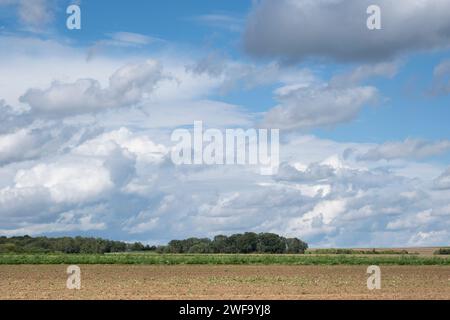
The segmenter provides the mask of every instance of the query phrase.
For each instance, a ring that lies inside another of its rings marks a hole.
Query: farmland
[[[350,265],[336,265],[332,266],[320,265],[154,265],[80,265],[82,284],[81,290],[66,290],[66,265],[0,265],[0,299],[270,299],[450,299],[450,269],[446,266],[382,266],[382,290],[369,291],[366,286],[367,275],[365,266]]]
[[[373,250],[311,250],[303,254],[159,254],[154,252],[94,254],[39,253],[35,254],[0,254],[0,299],[450,299],[450,257],[446,255],[435,255],[436,248],[409,248],[390,250],[381,249]],[[382,290],[367,290],[367,269],[369,265],[381,266]],[[66,288],[67,275],[66,270],[69,265],[78,265],[81,270],[81,290],[70,290]]]

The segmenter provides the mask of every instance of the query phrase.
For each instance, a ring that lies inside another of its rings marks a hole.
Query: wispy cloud
[[[94,43],[88,50],[87,59],[89,62],[97,54],[101,51],[109,47],[130,48],[138,48],[152,44],[157,43],[161,43],[165,41],[159,38],[132,32],[123,32],[118,32],[106,34],[106,39],[99,40]]]
[[[48,26],[54,19],[54,13],[56,6],[55,0],[31,0],[33,1],[25,0],[0,0],[0,6],[14,6],[16,10],[19,21],[22,26],[26,31],[37,32],[41,32],[45,31]]]
[[[370,149],[365,153],[357,155],[356,159],[360,161],[375,161],[384,160],[407,159],[423,159],[443,154],[450,151],[450,140],[434,141],[429,141],[418,139],[407,139],[403,141],[387,142]]]
[[[217,28],[227,30],[233,32],[238,32],[242,31],[244,24],[244,19],[232,15],[224,14],[207,14],[203,15],[199,15],[189,19],[200,24],[213,28]]]

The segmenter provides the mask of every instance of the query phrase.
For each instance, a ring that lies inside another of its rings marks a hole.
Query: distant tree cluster
[[[173,240],[169,242],[167,246],[161,246],[157,248],[157,252],[164,253],[244,253],[276,253],[280,254],[285,253],[304,253],[308,246],[306,243],[296,238],[285,238],[273,233],[255,233],[250,232],[242,234],[235,234],[230,236],[218,235],[212,240],[208,238],[190,238],[183,240]]]
[[[441,248],[439,249],[433,253],[436,255],[450,255],[450,248]]]
[[[235,234],[230,236],[220,235],[216,236],[213,240],[206,238],[191,238],[183,240],[172,240],[167,245],[158,247],[145,245],[139,242],[129,243],[107,240],[99,238],[73,237],[66,237],[56,238],[23,236],[7,238],[8,237],[0,237],[0,253],[41,253],[96,254],[128,252],[155,251],[159,253],[270,253],[304,253],[308,246],[306,243],[296,238],[285,238],[272,233],[260,233],[258,234],[249,232],[242,234]]]
[[[149,250],[155,250],[156,247],[145,246],[141,243],[128,243],[117,241],[113,241],[96,238],[74,237],[76,238],[67,237],[55,238],[22,236],[20,237],[13,237],[9,238],[5,237],[0,237],[0,253],[73,253],[98,254],[118,252],[144,251]]]

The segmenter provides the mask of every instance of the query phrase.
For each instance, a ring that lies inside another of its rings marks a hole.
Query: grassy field
[[[408,255],[294,255],[251,254],[249,255],[237,254],[146,254],[107,254],[103,255],[87,254],[6,254],[0,255],[0,265],[45,264],[99,264],[150,265],[261,265],[433,265],[450,266],[450,257],[440,257]]]

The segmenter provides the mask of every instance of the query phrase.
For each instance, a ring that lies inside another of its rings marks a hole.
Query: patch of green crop
[[[450,258],[436,257],[424,257],[403,255],[395,256],[380,256],[376,255],[372,256],[336,255],[301,255],[251,254],[247,255],[243,254],[112,254],[15,254],[0,254],[0,264],[8,264],[12,265],[19,264],[126,264],[159,265],[177,265],[181,264],[190,265],[288,265],[450,265]]]

